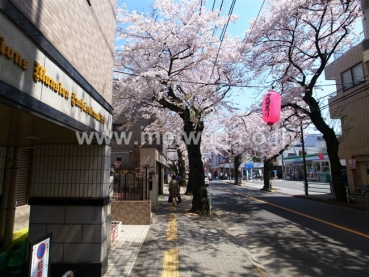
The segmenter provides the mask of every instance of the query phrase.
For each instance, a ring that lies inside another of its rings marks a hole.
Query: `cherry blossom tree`
[[[245,64],[254,72],[254,77],[261,82],[271,83],[281,92],[283,105],[291,107],[308,116],[317,129],[322,133],[327,145],[327,150],[331,165],[332,181],[338,201],[345,201],[344,187],[340,179],[340,160],[338,154],[339,141],[335,132],[324,119],[315,91],[317,82],[329,60],[335,52],[349,46],[353,43],[355,21],[361,18],[360,1],[356,0],[347,1],[333,0],[328,1],[320,0],[298,0],[294,1],[266,0],[263,11],[257,19],[251,23],[252,28],[245,35],[243,51]],[[303,104],[296,103],[302,99]]]
[[[221,120],[222,124],[227,131],[227,137],[223,138],[224,142],[217,147],[221,147],[223,145],[233,159],[234,163],[235,178],[235,182],[238,183],[238,169],[243,160],[249,156],[251,156],[253,151],[261,153],[264,157],[264,190],[270,190],[269,172],[271,169],[273,159],[281,155],[296,139],[300,135],[299,131],[300,127],[299,123],[302,119],[293,108],[286,108],[281,113],[281,119],[273,126],[268,125],[261,121],[261,114],[260,107],[254,106],[251,113],[234,113]]]
[[[134,12],[130,13],[123,7],[117,11],[117,33],[123,41],[122,47],[118,49],[115,58],[115,65],[117,77],[122,87],[119,94],[115,95],[113,101],[115,110],[119,113],[123,111],[129,112],[126,102],[144,103],[147,109],[167,109],[177,114],[182,120],[182,136],[187,148],[189,164],[189,181],[193,186],[192,212],[208,212],[207,192],[204,182],[204,171],[200,148],[201,142],[201,134],[204,128],[203,117],[215,110],[223,103],[223,99],[231,92],[231,84],[237,84],[242,76],[233,65],[238,62],[240,45],[238,39],[230,37],[226,34],[219,39],[215,34],[218,29],[226,31],[226,25],[235,21],[237,16],[221,16],[219,11],[209,11],[202,5],[206,1],[190,0],[175,1],[171,0],[162,0],[154,2],[153,13],[147,14]],[[128,98],[130,101],[121,101]]]

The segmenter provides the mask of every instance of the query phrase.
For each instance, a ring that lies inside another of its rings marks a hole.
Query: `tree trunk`
[[[273,166],[272,163],[272,159],[265,159],[264,162],[264,185],[262,189],[263,190],[271,191],[272,189],[270,177],[270,171],[271,171]]]
[[[346,201],[346,196],[344,187],[341,181],[340,171],[341,169],[340,159],[338,155],[339,146],[339,142],[337,137],[333,129],[327,125],[322,116],[321,111],[319,105],[316,100],[308,95],[304,95],[303,100],[310,106],[310,113],[309,115],[311,120],[319,131],[323,134],[323,137],[326,143],[328,155],[330,161],[331,169],[331,181],[333,186],[337,201],[344,202]]]
[[[241,159],[242,155],[239,154],[234,157],[234,164],[235,180],[235,184],[237,185],[239,184],[238,180],[239,176],[239,171],[238,169],[241,163]]]
[[[200,140],[196,141],[191,140],[190,142],[183,140],[185,141],[188,153],[189,165],[189,184],[187,188],[186,194],[191,193],[193,195],[191,212],[194,212],[204,214],[208,214],[209,210],[209,207],[207,191],[205,184],[205,180],[204,168],[200,149],[201,141],[201,132],[203,129],[203,125],[199,123],[195,130],[194,130],[192,122],[186,120],[184,127],[184,131],[189,138],[191,132],[195,132],[195,136],[196,135],[200,136]]]
[[[185,164],[184,162],[182,153],[180,149],[178,147],[177,149],[178,163],[178,167],[179,175],[182,179],[182,186],[186,186],[186,179]]]

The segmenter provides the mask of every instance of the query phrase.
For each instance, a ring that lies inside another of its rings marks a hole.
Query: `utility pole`
[[[301,136],[302,150],[303,160],[304,176],[304,185],[305,195],[308,195],[308,189],[307,172],[306,167],[305,150],[304,141],[303,130],[303,126],[301,121],[301,127],[300,125],[301,131]]]

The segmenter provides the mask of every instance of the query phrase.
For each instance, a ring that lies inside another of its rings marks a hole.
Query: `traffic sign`
[[[51,241],[52,233],[50,233],[45,236],[35,241],[30,243],[30,253],[29,276],[32,277],[49,277],[49,260]]]

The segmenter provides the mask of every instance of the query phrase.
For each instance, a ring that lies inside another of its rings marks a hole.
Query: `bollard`
[[[208,192],[208,196],[209,210],[209,215],[211,215],[211,207],[212,209],[211,202],[211,198],[212,194]]]

